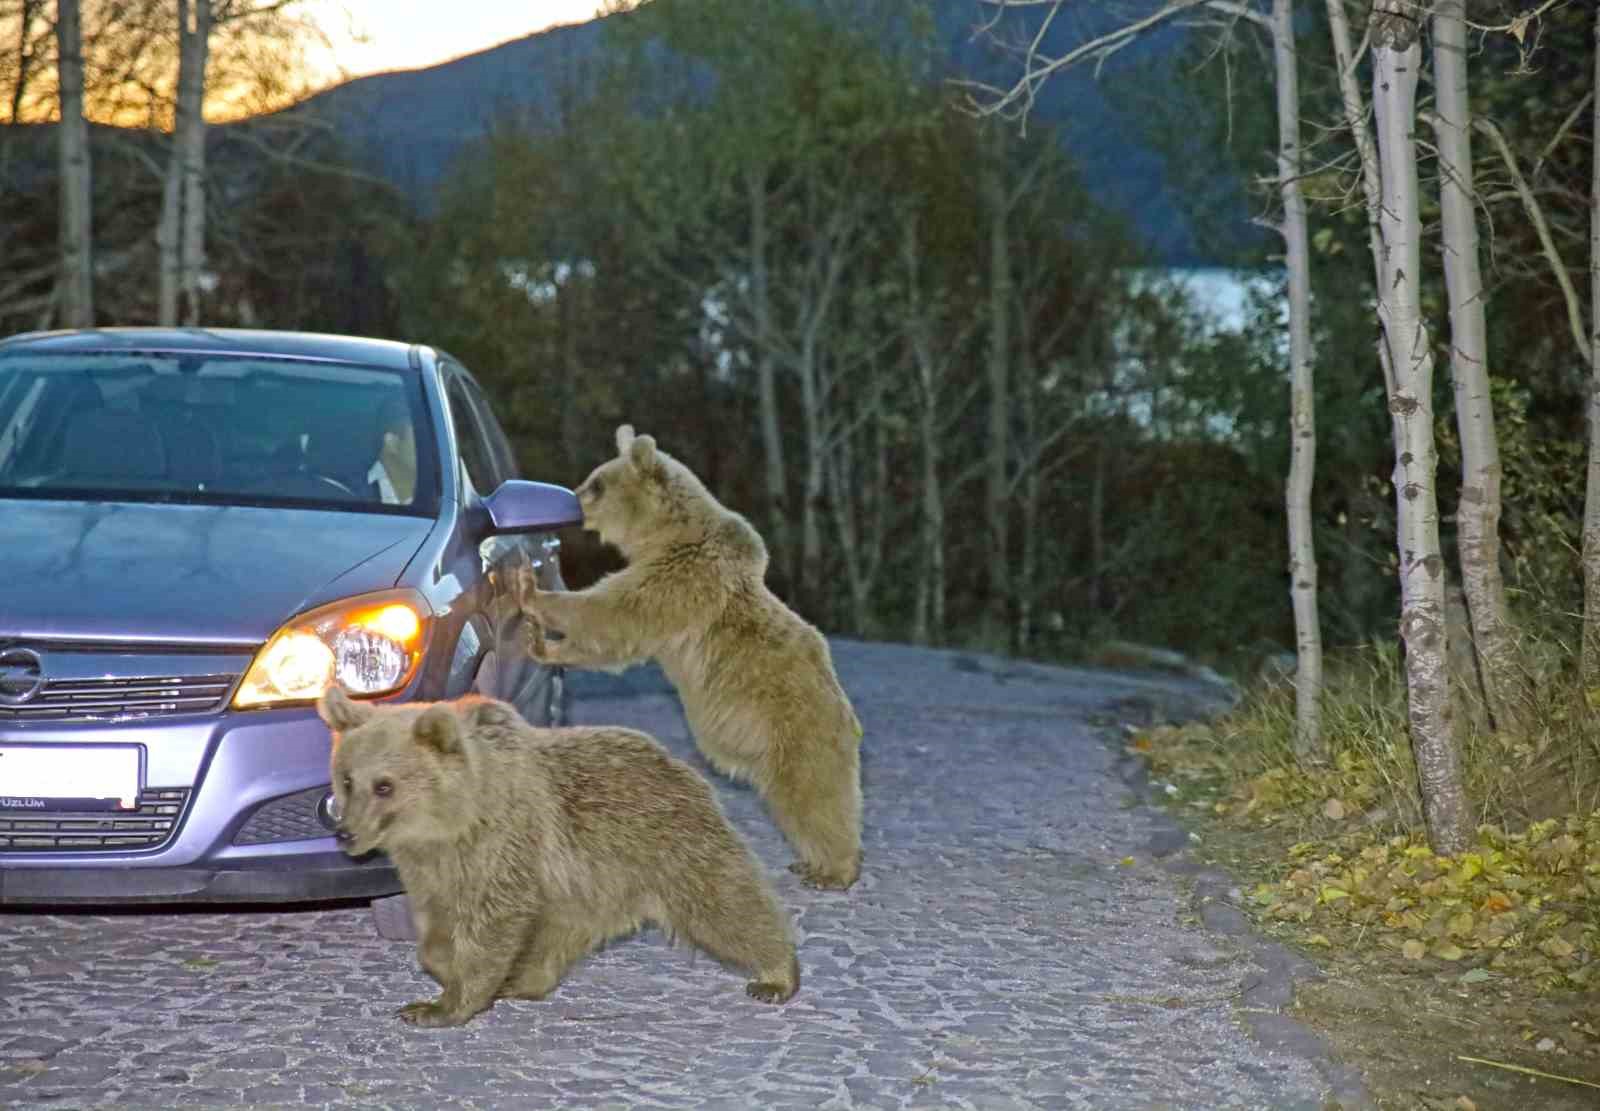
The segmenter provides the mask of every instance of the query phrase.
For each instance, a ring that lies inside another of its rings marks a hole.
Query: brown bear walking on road
[[[606,940],[654,922],[754,977],[746,992],[764,1002],[783,1002],[798,990],[799,970],[788,918],[747,846],[727,821],[707,781],[644,733],[609,727],[541,729],[529,725],[506,703],[474,697],[450,703],[377,706],[353,701],[335,686],[318,702],[319,713],[337,737],[332,764],[333,787],[341,812],[339,840],[351,856],[382,849],[394,861],[410,899],[419,938],[419,962],[443,989],[437,1000],[413,1002],[399,1011],[404,1021],[427,1027],[460,1025],[501,997],[539,999],[551,992],[576,960]]]
[[[595,469],[577,490],[586,527],[623,552],[629,566],[578,592],[543,592],[525,575],[522,586],[531,654],[543,662],[588,668],[617,668],[656,658],[677,690],[698,746],[712,764],[727,775],[753,782],[800,859],[792,868],[810,885],[847,889],[858,877],[861,859],[860,723],[839,683],[825,638],[766,588],[767,551],[761,538],[745,518],[721,505],[686,466],[658,449],[653,438],[624,425],[617,429],[618,456]],[[545,631],[560,632],[561,640],[546,640]]]

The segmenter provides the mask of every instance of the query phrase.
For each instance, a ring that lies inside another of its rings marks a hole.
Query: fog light
[[[331,789],[319,802],[316,812],[318,820],[329,830],[335,829],[342,814],[340,806]]]

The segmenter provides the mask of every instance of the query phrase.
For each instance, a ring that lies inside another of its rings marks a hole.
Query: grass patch
[[[1362,943],[1384,946],[1416,961],[1427,957],[1526,978],[1542,987],[1600,988],[1600,812],[1594,804],[1600,773],[1585,700],[1570,684],[1546,680],[1531,728],[1516,736],[1492,733],[1470,712],[1460,714],[1465,774],[1479,822],[1473,849],[1454,858],[1436,857],[1427,847],[1405,714],[1405,692],[1398,651],[1381,645],[1332,658],[1323,709],[1329,760],[1323,765],[1301,766],[1292,754],[1293,690],[1283,681],[1256,686],[1233,713],[1215,722],[1149,730],[1134,736],[1128,748],[1148,761],[1153,775],[1171,784],[1170,803],[1204,824],[1267,835],[1253,859],[1249,901],[1265,922],[1294,924],[1308,945],[1333,946],[1332,930],[1356,931]]]
[[[1573,678],[1530,658],[1531,689],[1539,692],[1520,733],[1494,733],[1474,706],[1462,705],[1457,716],[1465,777],[1478,825],[1471,849],[1451,859],[1428,849],[1407,725],[1404,679],[1398,649],[1384,645],[1330,655],[1323,712],[1328,762],[1302,767],[1293,755],[1294,694],[1284,679],[1257,684],[1231,713],[1213,722],[1144,729],[1129,737],[1127,750],[1145,760],[1168,805],[1201,838],[1202,854],[1235,874],[1242,904],[1264,930],[1312,955],[1330,976],[1300,991],[1301,1016],[1330,1033],[1352,1062],[1372,1071],[1385,1106],[1433,1106],[1417,1098],[1459,1081],[1450,1098],[1474,1090],[1492,1106],[1518,1090],[1555,1100],[1539,1070],[1600,1083],[1600,752],[1600,717]],[[1459,1053],[1507,1062],[1523,1071],[1467,1082]]]

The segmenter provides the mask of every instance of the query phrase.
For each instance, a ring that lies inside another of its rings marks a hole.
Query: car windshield
[[[207,354],[0,354],[0,496],[178,501],[218,504],[288,504],[373,512],[431,515],[437,511],[439,487],[417,378],[374,367],[316,361]]]

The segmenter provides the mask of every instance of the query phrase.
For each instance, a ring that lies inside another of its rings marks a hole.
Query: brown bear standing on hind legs
[[[783,1002],[798,990],[799,970],[787,916],[747,846],[727,821],[707,781],[645,734],[615,727],[540,729],[529,725],[506,703],[480,698],[430,704],[376,706],[353,701],[335,686],[319,701],[318,712],[336,736],[331,779],[341,811],[339,841],[351,856],[381,849],[392,857],[409,896],[419,935],[418,961],[443,989],[438,999],[411,1003],[399,1011],[404,1021],[427,1027],[460,1025],[501,997],[538,999],[553,991],[573,962],[598,945],[652,921],[755,977],[746,993],[764,1002]]]
[[[540,592],[527,574],[521,581],[530,652],[543,662],[586,668],[618,668],[655,659],[676,688],[699,749],[720,772],[754,783],[800,860],[790,867],[812,886],[846,889],[857,880],[861,861],[860,724],[837,678],[825,638],[766,588],[767,551],[761,537],[743,517],[721,505],[686,466],[658,449],[653,438],[624,425],[617,429],[618,456],[597,467],[577,490],[587,528],[621,551],[629,565],[579,592]],[[545,630],[560,632],[562,640],[545,640]]]

